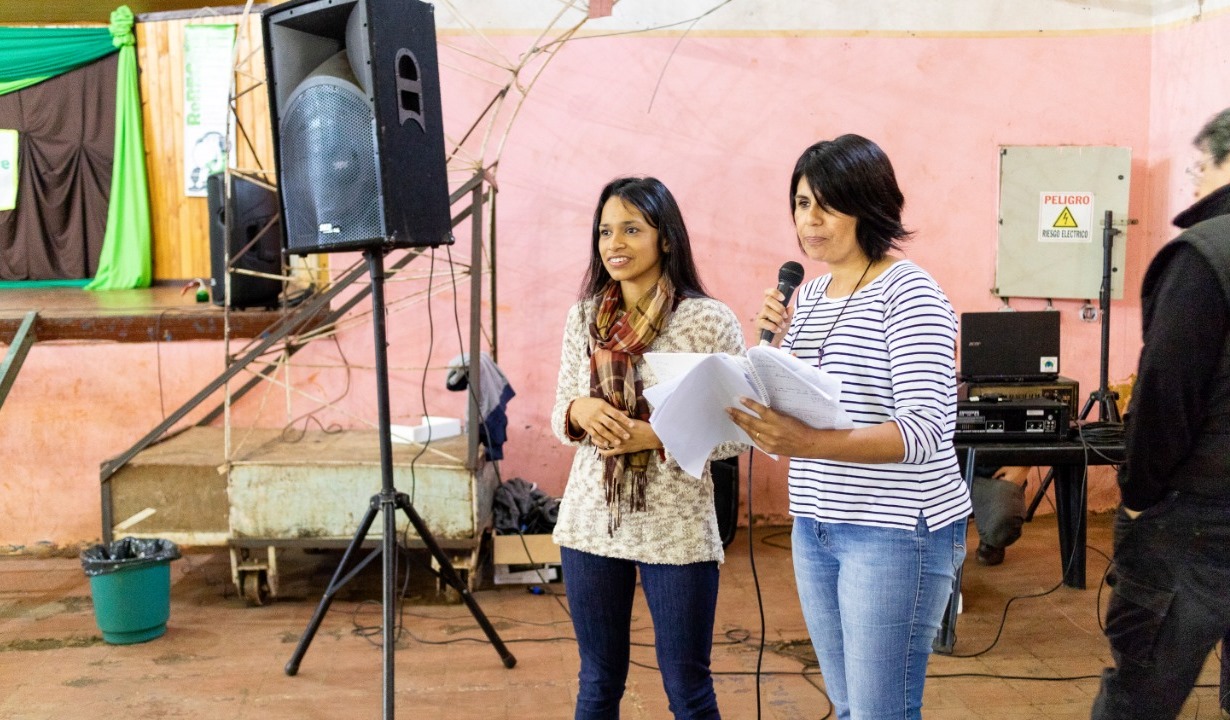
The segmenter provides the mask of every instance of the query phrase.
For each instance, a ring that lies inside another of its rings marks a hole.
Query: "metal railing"
[[[335,309],[330,304],[367,274],[366,264],[358,263],[331,283],[327,290],[313,296],[290,310],[229,364],[223,372],[125,451],[101,464],[100,474],[101,492],[102,538],[106,544],[113,540],[114,512],[111,494],[111,480],[115,474],[148,447],[188,429],[208,425],[222,416],[227,403],[236,401],[266,380],[266,374],[277,368],[277,363],[268,363],[197,422],[171,433],[172,428],[242,371],[268,353],[271,348],[284,343],[283,353],[288,357],[311,343],[312,339],[297,341],[291,337],[303,330],[327,326],[338,321],[370,295],[371,286],[362,286]],[[492,267],[495,263],[495,188],[485,171],[480,171],[450,194],[450,206],[466,203],[452,215],[452,228],[456,227],[467,219],[471,221],[470,307],[469,368],[470,387],[477,390],[479,374],[479,351],[482,340],[482,263],[485,248],[489,254]],[[479,415],[477,393],[469,392],[467,468],[474,471],[478,466]],[[492,271],[490,280],[491,342],[493,357],[496,344],[496,322],[495,275]],[[388,266],[387,274],[399,271],[422,254],[423,248],[414,248]],[[484,233],[484,204],[491,202],[489,233]]]

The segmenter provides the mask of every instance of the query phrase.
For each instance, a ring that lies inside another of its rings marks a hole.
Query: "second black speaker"
[[[283,205],[287,253],[299,254],[367,249],[373,247],[421,247],[452,243],[433,5],[417,0],[298,0],[269,7],[262,15],[267,77],[274,123],[278,183]]]
[[[208,207],[210,219],[210,251],[213,304],[225,305],[227,273],[225,269],[228,256],[230,263],[229,307],[234,308],[259,307],[273,308],[278,305],[283,283],[278,277],[264,277],[233,271],[244,270],[280,277],[283,273],[281,249],[280,211],[276,190],[258,179],[232,171],[229,189],[225,185],[226,173],[211,174],[206,181]]]

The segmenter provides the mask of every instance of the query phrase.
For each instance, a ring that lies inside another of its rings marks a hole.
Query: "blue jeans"
[[[921,515],[914,531],[849,524],[825,523],[802,517],[795,518],[792,536],[794,567],[803,614],[820,663],[826,690],[840,720],[881,720],[920,719],[927,660],[952,588],[956,570],[964,560],[966,520],[962,519],[931,533]]]
[[[638,567],[642,586],[654,625],[656,653],[671,711],[678,720],[713,720],[720,719],[710,671],[710,659],[719,574],[716,561],[683,565],[650,564],[602,557],[562,546],[561,562],[569,605],[580,654],[579,690],[575,720],[617,720],[629,667],[631,616]]]
[[[1104,670],[1100,691],[1094,702],[1091,715],[1094,720],[1164,720],[1178,716],[1215,644],[1230,634],[1230,604],[1226,600],[1226,588],[1230,586],[1230,501],[1174,493],[1133,520],[1120,509],[1115,519],[1113,567],[1106,581],[1114,588],[1107,609],[1105,630],[1116,667]]]

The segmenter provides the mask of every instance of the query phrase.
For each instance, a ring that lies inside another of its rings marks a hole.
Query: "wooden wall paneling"
[[[157,20],[137,24],[138,54],[151,204],[153,240],[153,276],[155,280],[176,280],[210,276],[210,258],[207,201],[204,197],[185,197],[182,178],[184,157],[183,128],[183,28],[192,23],[217,24],[240,23],[242,15],[204,15],[196,18]],[[240,48],[236,92],[247,90],[236,102],[238,116],[255,148],[255,152],[240,138],[233,139],[237,150],[234,168],[246,170],[266,169],[272,182],[273,154],[261,38],[259,13],[248,17],[246,32],[236,32]]]
[[[245,31],[238,33],[239,52],[236,63],[236,109],[237,121],[247,134],[247,141],[240,137],[237,130],[234,142],[238,150],[236,164],[237,168],[249,170],[264,170],[268,181],[273,182],[274,160],[271,123],[268,101],[268,89],[264,84],[265,74],[264,55],[259,14],[252,14],[248,20]]]
[[[192,278],[208,272],[208,254],[200,271],[193,266],[191,248],[193,240],[181,231],[191,225],[189,218],[194,200],[200,200],[202,221],[204,217],[204,200],[184,197],[182,185],[183,138],[182,123],[182,21],[160,21],[138,24],[138,43],[146,49],[141,56],[141,84],[147,152],[147,169],[151,195],[153,274],[155,280]]]
[[[173,146],[169,143],[164,143],[161,124],[162,114],[157,111],[163,92],[162,85],[164,80],[159,71],[157,60],[164,50],[159,47],[160,41],[164,41],[165,33],[156,31],[157,26],[145,23],[137,23],[135,27],[138,54],[139,88],[142,104],[143,128],[146,156],[146,167],[150,197],[153,276],[155,280],[166,277],[165,267],[170,259],[167,249],[158,245],[168,235],[161,226],[166,213],[166,188],[159,171],[165,155]]]

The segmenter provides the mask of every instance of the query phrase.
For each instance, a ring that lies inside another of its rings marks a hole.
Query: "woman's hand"
[[[629,419],[630,425],[630,432],[627,438],[617,442],[612,447],[605,449],[599,447],[598,452],[602,457],[612,457],[618,455],[632,453],[644,450],[656,450],[662,447],[662,443],[649,423],[643,420]]]
[[[789,328],[792,312],[784,303],[785,297],[777,287],[765,289],[762,308],[755,318],[755,325],[758,330],[769,330],[775,335],[773,345],[778,345],[781,339],[781,335]]]
[[[749,398],[739,398],[740,403],[760,417],[753,416],[735,407],[725,409],[733,422],[745,431],[755,444],[766,453],[799,458],[810,458],[859,463],[894,463],[902,461],[905,451],[904,441],[895,419],[856,429],[816,429],[793,417],[773,410]]]
[[[602,398],[584,397],[573,400],[570,410],[570,418],[573,425],[588,435],[592,443],[600,449],[613,447],[632,438],[631,432],[634,428],[634,421]]]
[[[767,453],[795,457],[811,457],[813,433],[824,432],[815,430],[796,418],[775,411],[749,398],[740,398],[740,403],[760,417],[756,417],[731,406],[725,410],[733,422],[747,433],[757,447]]]

